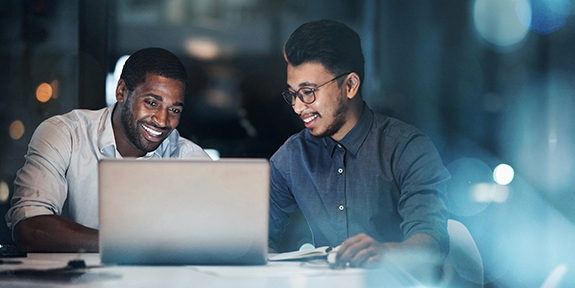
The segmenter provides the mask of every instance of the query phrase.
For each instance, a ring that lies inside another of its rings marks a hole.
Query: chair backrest
[[[448,223],[448,231],[450,238],[450,251],[447,256],[444,266],[443,275],[440,286],[445,287],[483,287],[484,283],[484,270],[481,256],[473,238],[466,226],[460,222],[449,218]]]

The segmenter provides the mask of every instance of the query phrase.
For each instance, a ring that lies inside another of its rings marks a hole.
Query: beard
[[[330,137],[334,135],[342,128],[346,121],[346,114],[350,107],[344,102],[345,97],[338,97],[338,105],[336,111],[332,114],[333,119],[332,123],[328,126],[324,132],[314,136],[318,137],[323,137],[330,136]]]
[[[129,97],[127,101],[123,105],[121,113],[121,122],[127,137],[130,142],[140,150],[144,151],[146,153],[153,151],[160,145],[156,143],[147,143],[139,131],[139,127],[145,122],[140,120],[136,121],[131,109],[133,104],[131,98],[133,97]]]

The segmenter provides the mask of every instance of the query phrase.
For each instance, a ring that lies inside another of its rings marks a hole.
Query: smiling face
[[[169,135],[177,127],[184,104],[185,85],[182,81],[151,74],[146,74],[146,81],[136,86],[133,91],[129,92],[122,79],[119,81],[116,94],[118,103],[116,109],[113,122],[114,133],[118,150],[123,157],[138,157],[155,150]]]
[[[315,91],[315,101],[310,104],[303,103],[300,99],[296,98],[293,107],[295,113],[299,115],[303,122],[305,127],[309,130],[311,134],[317,137],[323,137],[328,136],[337,141],[341,140],[353,127],[357,122],[356,111],[350,107],[350,103],[355,95],[355,89],[351,95],[347,84],[349,77],[356,77],[355,72],[349,75],[325,85]],[[336,76],[326,70],[322,64],[311,62],[307,62],[297,66],[293,66],[288,63],[287,72],[287,85],[289,90],[294,92],[303,87],[314,88],[332,79]],[[344,82],[340,87],[340,83]]]

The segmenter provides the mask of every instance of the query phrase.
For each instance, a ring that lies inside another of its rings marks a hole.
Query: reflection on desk
[[[27,258],[13,258],[12,261],[20,261],[20,264],[0,264],[0,286],[5,287],[257,287],[287,287],[291,288],[302,287],[367,287],[366,283],[373,284],[374,274],[377,281],[376,286],[387,287],[405,287],[387,270],[369,270],[354,268],[339,270],[330,269],[327,265],[318,265],[310,263],[292,261],[286,262],[271,262],[263,266],[101,266],[99,254],[95,253],[81,254],[29,253]],[[67,266],[72,259],[77,263],[82,261],[87,265],[85,269],[69,269],[64,273],[57,273],[51,276],[46,270],[62,272],[62,268]]]

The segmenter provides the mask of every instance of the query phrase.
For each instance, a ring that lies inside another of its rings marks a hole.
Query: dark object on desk
[[[100,280],[119,279],[122,275],[111,273],[98,273],[90,272],[90,269],[104,267],[100,265],[88,266],[83,259],[75,259],[68,262],[66,266],[60,268],[46,269],[19,269],[0,271],[0,282],[3,280],[15,280],[40,281],[43,283],[85,283]]]
[[[4,245],[0,244],[0,258],[6,258],[23,257],[27,257],[27,253],[18,248],[17,246],[13,245]]]
[[[22,269],[3,271],[0,274],[0,279],[7,279],[5,278],[13,279],[17,278],[26,279],[51,280],[65,281],[69,281],[74,279],[84,274],[87,267],[83,260],[72,260],[68,262],[67,266],[61,268],[41,270],[31,269]]]
[[[0,259],[0,264],[5,264],[10,265],[21,264],[22,262],[23,261],[15,260],[6,260]]]

